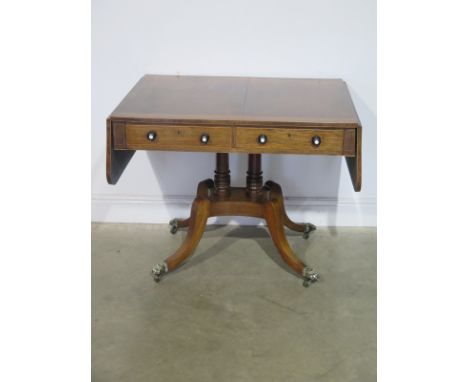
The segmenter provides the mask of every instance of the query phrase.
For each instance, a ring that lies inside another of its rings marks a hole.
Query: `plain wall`
[[[105,119],[143,74],[215,75],[277,77],[341,78],[346,81],[363,127],[363,184],[361,193],[354,193],[344,158],[339,157],[286,155],[263,155],[264,180],[272,179],[282,184],[288,210],[293,219],[310,221],[320,225],[376,225],[376,5],[374,0],[354,0],[222,1],[92,0],[92,220],[97,221],[166,223],[170,217],[186,217],[198,182],[213,175],[215,153],[137,152],[116,186],[107,185],[105,174]],[[230,154],[232,185],[244,185],[247,166],[246,154]],[[258,220],[245,218],[225,219],[217,221],[256,224]]]

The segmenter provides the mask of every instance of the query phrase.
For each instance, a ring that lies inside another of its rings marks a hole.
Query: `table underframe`
[[[229,153],[217,153],[214,178],[201,181],[198,185],[196,196],[192,204],[190,217],[183,219],[175,219],[170,221],[171,233],[175,233],[180,228],[187,228],[187,234],[181,246],[161,264],[156,264],[152,270],[152,275],[155,281],[159,282],[163,275],[176,269],[189,257],[193,254],[204,232],[208,218],[218,216],[243,216],[261,218],[265,220],[273,241],[281,257],[290,268],[303,279],[303,285],[307,287],[313,282],[318,281],[318,274],[300,260],[293,252],[288,242],[285,232],[285,226],[292,230],[303,233],[303,237],[307,239],[310,232],[317,228],[311,223],[295,223],[288,216],[285,209],[282,190],[280,185],[272,181],[263,182],[261,163],[261,154],[248,154],[248,168],[245,187],[230,187]]]

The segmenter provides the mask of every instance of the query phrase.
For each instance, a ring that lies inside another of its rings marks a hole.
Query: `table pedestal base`
[[[175,269],[189,257],[195,249],[203,234],[208,218],[218,216],[243,216],[261,218],[265,219],[274,243],[286,264],[302,277],[306,286],[318,280],[318,274],[296,257],[289,244],[286,237],[284,227],[303,233],[303,237],[307,239],[310,232],[316,229],[314,225],[307,223],[301,224],[291,221],[285,210],[282,191],[280,185],[272,181],[268,181],[263,186],[260,154],[249,154],[249,169],[247,173],[247,187],[230,187],[228,154],[217,154],[217,163],[214,180],[208,179],[199,183],[196,197],[192,204],[190,217],[182,220],[175,219],[170,222],[172,234],[180,228],[188,228],[185,240],[176,252],[167,258],[164,262],[153,267],[152,274],[155,281],[159,282],[162,275]]]

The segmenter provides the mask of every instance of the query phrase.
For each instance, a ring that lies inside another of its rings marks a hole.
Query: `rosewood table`
[[[296,257],[287,241],[284,227],[303,233],[305,239],[315,228],[313,224],[292,222],[285,211],[281,186],[273,181],[262,182],[261,153],[323,155],[337,155],[345,157],[355,192],[361,189],[361,125],[345,82],[339,79],[296,79],[144,75],[107,119],[107,143],[106,170],[108,183],[115,185],[136,150],[149,150],[211,152],[216,153],[215,177],[200,182],[191,209],[190,218],[171,220],[171,234],[180,228],[187,227],[187,235],[181,246],[161,264],[155,265],[152,270],[153,279],[158,282],[162,275],[175,269],[192,254],[202,236],[208,218],[215,216],[247,216],[265,219],[273,241],[283,259],[304,281],[304,287],[318,279],[318,274]],[[248,153],[248,167],[245,187],[230,187],[229,153]]]

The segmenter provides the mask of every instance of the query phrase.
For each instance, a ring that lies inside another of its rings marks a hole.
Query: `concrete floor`
[[[302,287],[302,281],[286,269],[264,227],[212,226],[208,228],[193,257],[178,270],[168,275],[157,285],[149,275],[152,265],[163,260],[179,246],[185,234],[184,229],[171,236],[168,225],[92,224],[92,382],[145,381],[193,382],[230,381],[281,381],[296,382],[329,381],[364,382],[376,380],[376,230],[365,228],[318,229],[305,241],[300,234],[288,231],[291,246],[299,256],[320,273],[322,279],[308,288]]]

